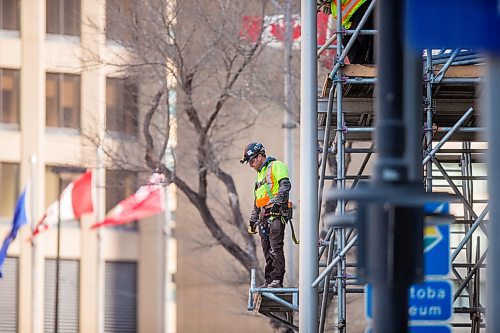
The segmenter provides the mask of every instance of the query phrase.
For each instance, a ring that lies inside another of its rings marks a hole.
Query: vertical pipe
[[[173,267],[175,264],[175,259],[174,244],[172,229],[172,214],[170,208],[170,204],[168,186],[165,186],[164,191],[165,213],[165,219],[163,229],[165,246],[164,247],[164,291],[164,333],[175,333],[177,329],[176,315],[177,311],[176,307],[175,286],[173,279]]]
[[[426,142],[427,146],[426,148],[430,151],[432,148],[432,119],[433,115],[432,96],[432,75],[433,77],[432,68],[432,49],[427,49],[426,66],[425,65],[426,71],[426,130]],[[426,188],[427,192],[432,192],[432,161],[429,160],[426,164]]]
[[[96,328],[97,333],[104,333],[104,270],[103,247],[102,241],[103,233],[100,227],[96,230],[97,236],[97,254],[96,285],[97,298],[96,303]],[[96,206],[95,215],[96,221],[101,221],[104,217],[105,208],[104,203],[105,202],[104,195],[105,182],[103,178],[105,172],[104,167],[104,153],[103,148],[100,144],[97,149],[97,170],[94,181],[96,201]]]
[[[500,225],[499,221],[500,215],[500,186],[500,175],[497,169],[500,164],[500,131],[498,131],[500,124],[500,113],[498,112],[498,105],[500,105],[500,56],[490,56],[487,63],[485,95],[485,108],[487,116],[486,122],[488,137],[488,189],[490,201],[490,218],[491,222],[489,226],[489,247],[487,273],[487,295],[489,296],[487,300],[487,317],[488,319],[487,332],[491,333],[500,332],[500,297]]]
[[[337,111],[336,137],[337,149],[337,183],[336,181],[337,190],[342,191],[345,187],[345,141],[343,129],[344,122],[342,108],[343,87],[342,84],[342,67],[340,66],[335,75]],[[346,295],[343,278],[345,271],[345,261],[344,256],[337,265],[337,277],[336,281],[337,293],[337,322],[338,332],[345,333],[346,313]],[[342,0],[336,0],[337,4],[337,37],[336,52],[337,62],[342,61],[339,58],[343,52],[342,35],[343,28],[342,23],[343,19],[342,14]],[[339,228],[336,233],[336,248],[338,254],[345,248],[345,228]],[[343,215],[345,212],[344,200],[338,200],[336,209],[338,215]],[[358,36],[351,36],[352,40]]]
[[[404,157],[406,136],[404,127],[403,106],[403,70],[402,3],[398,0],[380,0],[377,9],[379,27],[378,42],[378,62],[379,73],[377,91],[377,117],[376,144],[379,158],[375,166],[374,187],[383,190],[385,184],[401,184],[407,182],[407,170]],[[371,256],[370,279],[373,285],[374,333],[394,333],[407,331],[408,299],[407,289],[409,285],[410,276],[405,276],[404,272],[405,264],[400,252],[405,241],[418,236],[405,234],[406,224],[401,222],[401,216],[408,217],[409,212],[394,206],[388,210],[378,205],[372,205],[371,209],[372,219],[369,224],[371,237],[375,237],[372,243]]]
[[[54,328],[54,332],[56,333],[58,332],[59,302],[59,296],[60,264],[60,254],[61,240],[60,242],[61,234],[61,204],[62,182],[62,178],[61,174],[58,174],[58,194],[59,192],[58,199],[59,197],[58,204],[58,218],[57,233],[57,237],[56,268],[56,272],[55,301],[55,305]]]
[[[300,234],[301,238],[299,260],[299,288],[300,292],[299,313],[299,331],[303,333],[316,333],[318,329],[318,297],[316,288],[311,286],[318,273],[318,251],[317,246],[318,242],[317,199],[318,192],[317,179],[317,80],[316,43],[316,3],[309,0],[301,0],[301,20],[302,24],[301,39],[301,104],[300,113],[301,117],[300,136],[300,222]]]
[[[285,105],[284,122],[283,126],[284,130],[284,148],[285,163],[288,168],[290,180],[293,185],[294,171],[294,132],[295,124],[293,118],[293,87],[292,64],[292,45],[293,47],[292,33],[291,0],[286,0],[284,4],[284,18],[285,30],[284,53],[284,95]],[[287,265],[287,279],[290,286],[297,286],[297,271],[296,266],[297,250],[295,244],[288,239],[286,243]],[[293,189],[289,194],[289,200],[293,203]]]
[[[323,333],[324,331],[326,319],[326,314],[329,290],[331,277],[331,272],[325,276],[323,286],[323,292],[321,302],[321,307],[319,325],[319,333]],[[334,237],[330,237],[329,242],[327,257],[326,266],[328,267],[332,261],[333,257]]]
[[[31,240],[32,246],[32,319],[32,331],[33,333],[41,331],[39,327],[39,323],[37,319],[39,318],[40,310],[38,299],[39,295],[39,288],[36,287],[35,283],[39,278],[39,265],[37,261],[38,251],[38,238],[36,237]],[[37,224],[36,215],[35,205],[36,199],[36,192],[38,184],[36,181],[36,168],[37,160],[36,155],[31,155],[30,162],[30,187],[29,191],[30,195],[29,197],[30,207],[30,213],[31,226],[33,230],[35,229]]]

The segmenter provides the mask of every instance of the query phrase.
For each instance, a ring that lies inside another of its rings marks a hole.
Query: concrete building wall
[[[90,20],[102,29],[105,23],[105,11],[104,0],[81,0],[81,37],[46,34],[46,2],[42,0],[20,0],[20,31],[0,30],[0,68],[20,70],[20,126],[0,124],[0,162],[18,163],[20,167],[19,184],[20,190],[31,180],[33,195],[33,216],[38,220],[46,209],[46,166],[75,166],[93,169],[102,176],[103,172],[97,172],[97,149],[85,137],[92,134],[104,137],[105,97],[105,77],[110,71],[102,67],[82,67],[82,60],[89,51],[105,54],[107,47],[104,35],[89,25]],[[163,216],[157,216],[141,223],[138,231],[123,231],[105,227],[101,232],[100,243],[103,261],[131,261],[137,263],[137,327],[139,332],[162,332],[165,322],[163,288],[164,271],[167,263],[164,253]],[[44,261],[48,258],[55,258],[57,250],[57,233],[55,227],[35,238],[34,246],[26,240],[30,233],[30,227],[23,227],[8,251],[8,256],[19,258],[19,285],[18,332],[43,332],[44,322]],[[99,241],[96,231],[89,228],[97,218],[105,216],[103,195],[94,204],[98,211],[95,216],[87,215],[82,218],[79,227],[62,225],[60,255],[62,259],[74,259],[79,261],[80,269],[79,302],[79,331],[84,332],[99,332],[97,322],[102,319],[103,306],[98,307],[98,294]],[[46,72],[57,73],[76,73],[80,75],[80,117],[81,131],[58,128],[45,128]],[[2,220],[0,224],[0,235],[6,235],[10,229],[10,221]]]

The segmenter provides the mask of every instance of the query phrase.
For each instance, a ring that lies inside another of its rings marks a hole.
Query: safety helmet
[[[248,162],[253,158],[260,154],[265,154],[265,149],[263,145],[260,143],[255,142],[248,144],[245,148],[243,156],[243,157],[240,161],[241,164]]]

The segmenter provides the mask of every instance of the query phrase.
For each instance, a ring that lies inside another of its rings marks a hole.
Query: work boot
[[[283,286],[281,282],[279,281],[281,280],[274,280],[266,286],[268,287],[266,288],[283,288]]]

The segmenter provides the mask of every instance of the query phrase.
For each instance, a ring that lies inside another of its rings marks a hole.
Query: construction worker
[[[260,143],[253,142],[247,145],[240,163],[248,163],[257,173],[254,191],[254,205],[249,221],[248,232],[256,235],[258,227],[261,239],[261,243],[266,263],[265,268],[265,284],[260,287],[275,288],[282,288],[285,271],[285,260],[283,248],[284,242],[284,234],[285,228],[289,214],[288,202],[291,185],[288,174],[288,168],[283,162],[279,161],[272,157],[266,157],[265,147]]]

